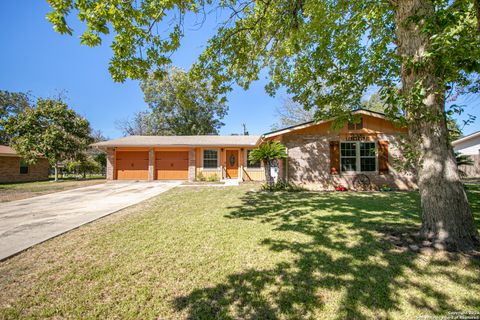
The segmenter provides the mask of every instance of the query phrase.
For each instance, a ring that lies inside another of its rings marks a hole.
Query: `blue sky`
[[[31,92],[34,96],[41,97],[52,96],[65,89],[68,93],[70,106],[90,121],[93,128],[101,130],[106,136],[113,138],[121,136],[121,132],[115,128],[115,120],[121,120],[147,108],[137,81],[127,81],[123,83],[114,83],[107,70],[111,51],[107,44],[100,47],[92,48],[80,46],[78,36],[81,26],[72,19],[73,25],[76,32],[72,37],[57,34],[44,16],[50,9],[45,0],[24,0],[20,1],[2,1],[0,13],[0,90]],[[252,84],[248,92],[238,88],[229,94],[229,113],[224,119],[225,125],[221,130],[221,134],[242,133],[242,123],[246,124],[251,134],[259,134],[269,131],[272,124],[276,122],[275,107],[281,104],[282,94],[273,99],[264,92],[265,78]],[[187,69],[201,52],[215,25],[215,21],[210,21],[198,31],[189,31],[187,23],[187,37],[183,39],[181,48],[173,56],[174,64]],[[456,102],[467,104],[465,112],[477,116],[478,122],[463,129],[465,134],[480,130],[480,113],[477,107],[479,103],[479,98],[471,96]]]

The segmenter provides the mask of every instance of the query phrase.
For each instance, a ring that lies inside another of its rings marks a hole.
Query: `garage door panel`
[[[188,152],[184,151],[161,151],[156,153],[156,169],[157,179],[162,180],[177,180],[179,179],[184,180],[188,179]]]
[[[148,180],[148,166],[149,162],[148,157],[148,152],[132,151],[134,152],[117,152],[117,158],[116,162],[117,168],[117,180]]]

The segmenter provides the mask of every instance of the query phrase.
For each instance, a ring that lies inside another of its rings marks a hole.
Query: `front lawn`
[[[0,264],[0,318],[116,318],[171,319],[413,319],[418,316],[443,315],[455,311],[480,311],[480,262],[478,258],[461,254],[418,252],[394,243],[392,234],[401,236],[418,227],[418,195],[414,193],[265,193],[256,191],[257,186],[245,185],[238,188],[185,187],[173,189],[155,198],[41,244]],[[478,187],[470,187],[469,196],[479,222],[480,194]]]
[[[14,183],[8,183],[0,184],[0,202],[5,202],[24,199],[46,194],[56,192],[88,186],[103,183],[105,182],[105,178],[93,178],[95,179],[79,180],[71,179],[55,182],[51,180],[49,181],[26,182]]]

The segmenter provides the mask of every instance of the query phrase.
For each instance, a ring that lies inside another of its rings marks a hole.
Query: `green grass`
[[[254,186],[248,185],[237,188],[176,188],[155,198],[83,227],[35,247],[0,264],[0,318],[86,318],[205,319],[413,319],[417,316],[442,315],[455,311],[480,310],[480,261],[469,255],[432,252],[418,253],[392,243],[388,234],[393,230],[398,236],[418,227],[419,202],[417,193],[275,193],[257,192]],[[480,188],[471,185],[469,195],[478,223],[480,203]]]
[[[69,179],[56,182],[52,181],[23,182],[19,183],[8,183],[0,184],[0,202],[4,202],[24,199],[49,193],[61,191],[97,184],[104,183],[104,179],[93,178],[95,179],[79,180]]]

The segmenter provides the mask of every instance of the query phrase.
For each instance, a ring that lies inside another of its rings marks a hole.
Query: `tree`
[[[409,128],[409,141],[417,152],[418,183],[421,198],[422,216],[421,235],[453,249],[469,249],[479,243],[479,236],[456,165],[453,151],[448,141],[445,112],[445,93],[447,89],[463,93],[479,92],[480,86],[479,5],[477,0],[452,1],[448,0],[395,0],[373,1],[310,0],[296,1],[290,0],[260,1],[222,1],[219,5],[232,10],[212,38],[191,73],[198,77],[208,77],[216,91],[225,92],[231,89],[232,82],[248,89],[251,82],[257,80],[261,71],[268,67],[270,81],[266,91],[273,94],[282,86],[287,87],[287,93],[307,108],[317,106],[318,119],[335,116],[346,119],[353,110],[361,106],[361,98],[371,86],[379,87],[381,96],[386,103],[386,115]],[[184,15],[187,11],[204,12],[205,2],[200,0],[159,2],[154,0],[130,1],[111,1],[49,0],[54,10],[47,16],[59,33],[72,33],[65,19],[75,8],[81,20],[88,23],[81,42],[92,46],[101,44],[101,36],[113,30],[117,35],[112,46],[114,55],[110,63],[110,72],[115,80],[122,81],[128,78],[145,78],[152,68],[160,78],[163,66],[170,63],[171,52],[179,49]],[[155,26],[172,11],[180,13],[169,35],[156,32]]]
[[[315,109],[311,109],[307,110],[300,104],[294,101],[290,98],[284,98],[281,105],[277,107],[275,111],[279,118],[278,123],[272,125],[272,130],[275,130],[300,124],[306,122],[313,121],[315,116]]]
[[[8,145],[10,138],[5,131],[1,123],[10,116],[15,116],[22,112],[27,108],[31,106],[31,100],[29,94],[18,92],[11,92],[0,90],[0,144]]]
[[[124,136],[135,135],[153,135],[157,134],[158,130],[155,123],[154,119],[151,113],[146,111],[142,111],[134,114],[133,118],[131,118],[124,120],[117,121],[115,124],[118,129],[121,130]]]
[[[42,156],[48,159],[50,163],[55,169],[55,181],[58,181],[58,166],[59,162],[75,158],[75,156],[84,151],[92,141],[89,123],[86,119],[80,116],[67,106],[62,100],[44,99],[39,98],[35,107],[28,107],[21,113],[16,116],[11,116],[3,122],[6,132],[11,138],[10,144],[23,159],[29,163],[33,163],[37,160],[38,156]]]
[[[217,134],[220,127],[224,125],[220,120],[227,114],[227,107],[225,98],[221,98],[212,90],[211,85],[208,81],[196,80],[191,79],[188,73],[178,68],[172,67],[167,69],[163,78],[158,81],[152,73],[141,83],[141,87],[144,93],[144,98],[151,111],[147,120],[147,127],[152,129],[156,135],[196,135]]]
[[[286,147],[282,144],[276,141],[266,141],[257,148],[252,150],[249,154],[248,160],[253,164],[259,162],[264,162],[265,175],[268,186],[272,186],[274,182],[271,173],[271,169],[274,165],[274,162],[280,159],[287,158]]]

